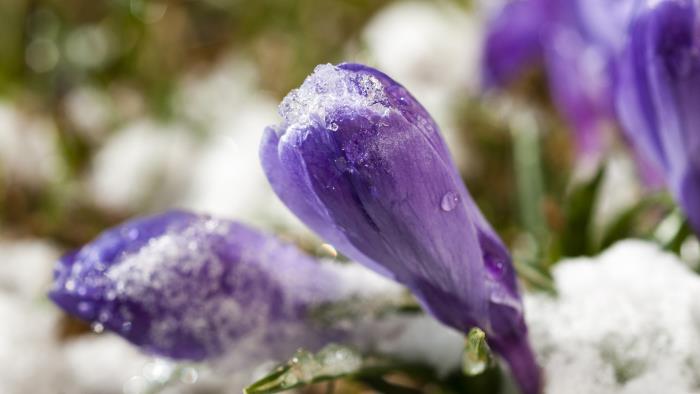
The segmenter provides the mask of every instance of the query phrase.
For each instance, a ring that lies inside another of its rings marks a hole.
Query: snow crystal
[[[221,259],[210,242],[216,234],[223,236],[229,232],[228,223],[213,219],[198,221],[181,231],[170,232],[153,239],[136,253],[128,255],[107,270],[106,275],[113,283],[117,299],[138,299],[147,311],[154,307],[169,311],[177,311],[153,322],[150,328],[150,336],[159,346],[168,347],[174,345],[169,343],[180,329],[193,333],[212,352],[233,339],[227,330],[231,327],[241,327],[241,308],[235,299],[222,290],[224,283],[220,278],[224,276],[250,278],[243,272],[247,269],[245,264],[230,266]],[[245,317],[247,322],[263,316],[262,312]],[[229,272],[229,268],[235,268],[234,272]],[[263,303],[264,299],[257,302]]]
[[[564,261],[554,267],[554,273],[558,294],[557,298],[541,295],[527,295],[525,302],[531,338],[546,374],[546,392],[554,394],[583,393],[700,393],[700,375],[697,371],[700,361],[700,279],[676,257],[661,250],[655,245],[639,241],[623,241],[596,258],[581,258]]]
[[[365,73],[357,73],[339,68],[330,64],[316,66],[314,71],[299,88],[292,90],[284,99],[280,105],[279,112],[289,126],[301,129],[317,120],[324,122],[329,129],[337,129],[337,124],[333,124],[330,112],[340,107],[351,108],[370,108],[380,114],[384,114],[390,109],[382,104],[386,99],[383,85],[378,79]]]

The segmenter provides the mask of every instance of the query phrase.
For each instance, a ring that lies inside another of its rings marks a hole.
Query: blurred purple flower
[[[640,156],[647,158],[664,176],[666,183],[685,212],[696,232],[700,233],[700,20],[698,16],[698,3],[693,0],[668,0],[664,1],[644,1],[635,15],[630,29],[630,41],[618,61],[619,84],[616,90],[616,107],[625,132]]]
[[[315,348],[324,344],[328,336],[318,335],[306,319],[311,307],[333,299],[338,293],[337,280],[330,271],[322,270],[317,263],[294,247],[237,223],[180,211],[171,211],[160,215],[133,220],[109,230],[81,249],[63,258],[56,267],[54,284],[49,296],[61,308],[83,320],[100,324],[148,352],[176,359],[200,360],[218,357],[235,347],[238,355],[252,351],[262,359],[269,357],[286,357],[300,346]]]
[[[320,65],[300,88],[291,92],[279,106],[284,123],[267,129],[261,147],[261,161],[273,189],[287,206],[311,228],[349,257],[409,287],[427,310],[442,322],[464,333],[477,325],[487,333],[489,344],[506,359],[525,393],[538,393],[540,385],[539,371],[529,345],[516,278],[507,249],[482,215],[463,184],[437,126],[427,112],[403,87],[381,72],[359,64]]]
[[[604,131],[614,115],[612,110],[613,106],[612,91],[615,80],[613,62],[614,55],[620,51],[626,39],[627,27],[631,14],[638,0],[514,0],[506,5],[490,23],[484,50],[484,76],[487,87],[505,86],[528,68],[544,65],[555,103],[574,130],[578,149],[583,157],[597,157],[603,148]]]

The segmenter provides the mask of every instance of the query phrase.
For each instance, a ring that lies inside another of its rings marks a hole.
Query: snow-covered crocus
[[[323,340],[333,340],[334,330],[324,330],[322,336],[307,319],[312,307],[341,296],[343,290],[335,271],[325,270],[313,259],[303,254],[295,247],[235,222],[181,211],[172,211],[159,215],[133,220],[109,230],[84,247],[60,260],[55,271],[55,281],[49,297],[63,309],[85,321],[92,322],[116,333],[150,353],[177,359],[199,360],[216,358],[231,350],[242,359],[250,358],[258,360],[286,358],[301,346],[313,349],[324,344]]]
[[[620,79],[617,89],[616,106],[623,128],[640,155],[650,160],[663,174],[668,187],[684,210],[696,232],[700,233],[700,26],[699,3],[694,0],[664,0],[660,1],[644,1],[634,18],[630,32],[630,41],[618,62]]]
[[[311,228],[349,257],[409,287],[428,312],[444,323],[465,333],[477,325],[487,333],[490,346],[505,358],[524,392],[537,393],[540,385],[539,371],[529,345],[516,278],[507,249],[480,212],[463,184],[437,126],[428,113],[406,89],[381,72],[359,64],[319,65],[298,90],[292,91],[281,104],[280,112],[284,120],[280,125],[266,129],[261,148],[261,161],[273,189],[287,206]]]
[[[504,86],[520,75],[527,69],[543,65],[546,70],[549,86],[558,109],[572,126],[579,151],[583,157],[597,157],[602,147],[604,131],[613,118],[612,91],[615,80],[612,64],[612,57],[620,51],[625,41],[630,16],[638,0],[515,0],[506,4],[490,23],[484,48],[484,79],[488,87]]]

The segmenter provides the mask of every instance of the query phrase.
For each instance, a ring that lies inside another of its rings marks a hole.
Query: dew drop
[[[337,131],[339,127],[337,123],[333,122],[328,126],[329,131],[330,130],[333,131]]]
[[[450,191],[443,196],[440,205],[441,209],[446,212],[450,212],[456,208],[460,200],[459,196],[455,191]]]
[[[484,259],[487,270],[492,276],[497,278],[502,276],[505,270],[505,265],[504,261],[493,256],[489,254],[485,254]]]
[[[70,292],[74,291],[76,287],[76,284],[74,280],[70,279],[65,284],[65,289]]]
[[[132,324],[132,323],[127,321],[127,322],[122,323],[121,328],[122,332],[127,333],[131,330]]]
[[[104,330],[104,325],[101,323],[97,322],[93,322],[91,325],[91,328],[93,332],[99,334],[103,332]]]
[[[197,382],[198,378],[198,374],[197,370],[191,367],[187,367],[182,370],[180,377],[180,381],[183,383],[188,384],[193,384]]]
[[[347,168],[347,161],[343,156],[339,157],[334,160],[334,164],[337,170],[341,172],[344,172]]]

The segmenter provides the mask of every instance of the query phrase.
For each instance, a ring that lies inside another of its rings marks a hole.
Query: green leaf
[[[676,210],[671,213],[660,223],[655,232],[655,236],[665,249],[676,254],[680,254],[681,247],[684,242],[689,236],[694,235],[687,219],[680,210]]]
[[[571,191],[565,202],[564,211],[566,222],[561,238],[561,251],[564,256],[571,257],[585,255],[591,252],[593,244],[591,230],[593,215],[598,194],[605,172],[604,166],[601,166],[593,177],[587,181],[575,186]]]
[[[476,327],[470,330],[467,336],[462,361],[462,365],[463,373],[468,376],[475,376],[481,374],[486,371],[489,367],[493,365],[493,358],[489,347],[486,341],[486,335],[484,331]]]
[[[539,245],[543,244],[548,234],[548,228],[542,205],[544,198],[544,180],[542,169],[540,146],[540,135],[538,123],[534,115],[528,111],[523,111],[512,119],[511,129],[513,137],[514,151],[514,161],[519,211],[524,228],[536,238]]]
[[[243,391],[247,394],[253,394],[274,393],[288,390],[306,385],[334,379],[358,373],[364,365],[362,356],[349,348],[334,344],[330,344],[314,354],[305,350],[299,350],[292,359],[277,368],[268,375],[249,386]]]
[[[519,278],[522,280],[529,289],[540,291],[553,295],[556,295],[556,286],[549,270],[543,269],[544,264],[522,262],[516,259],[514,262],[514,266]]]

